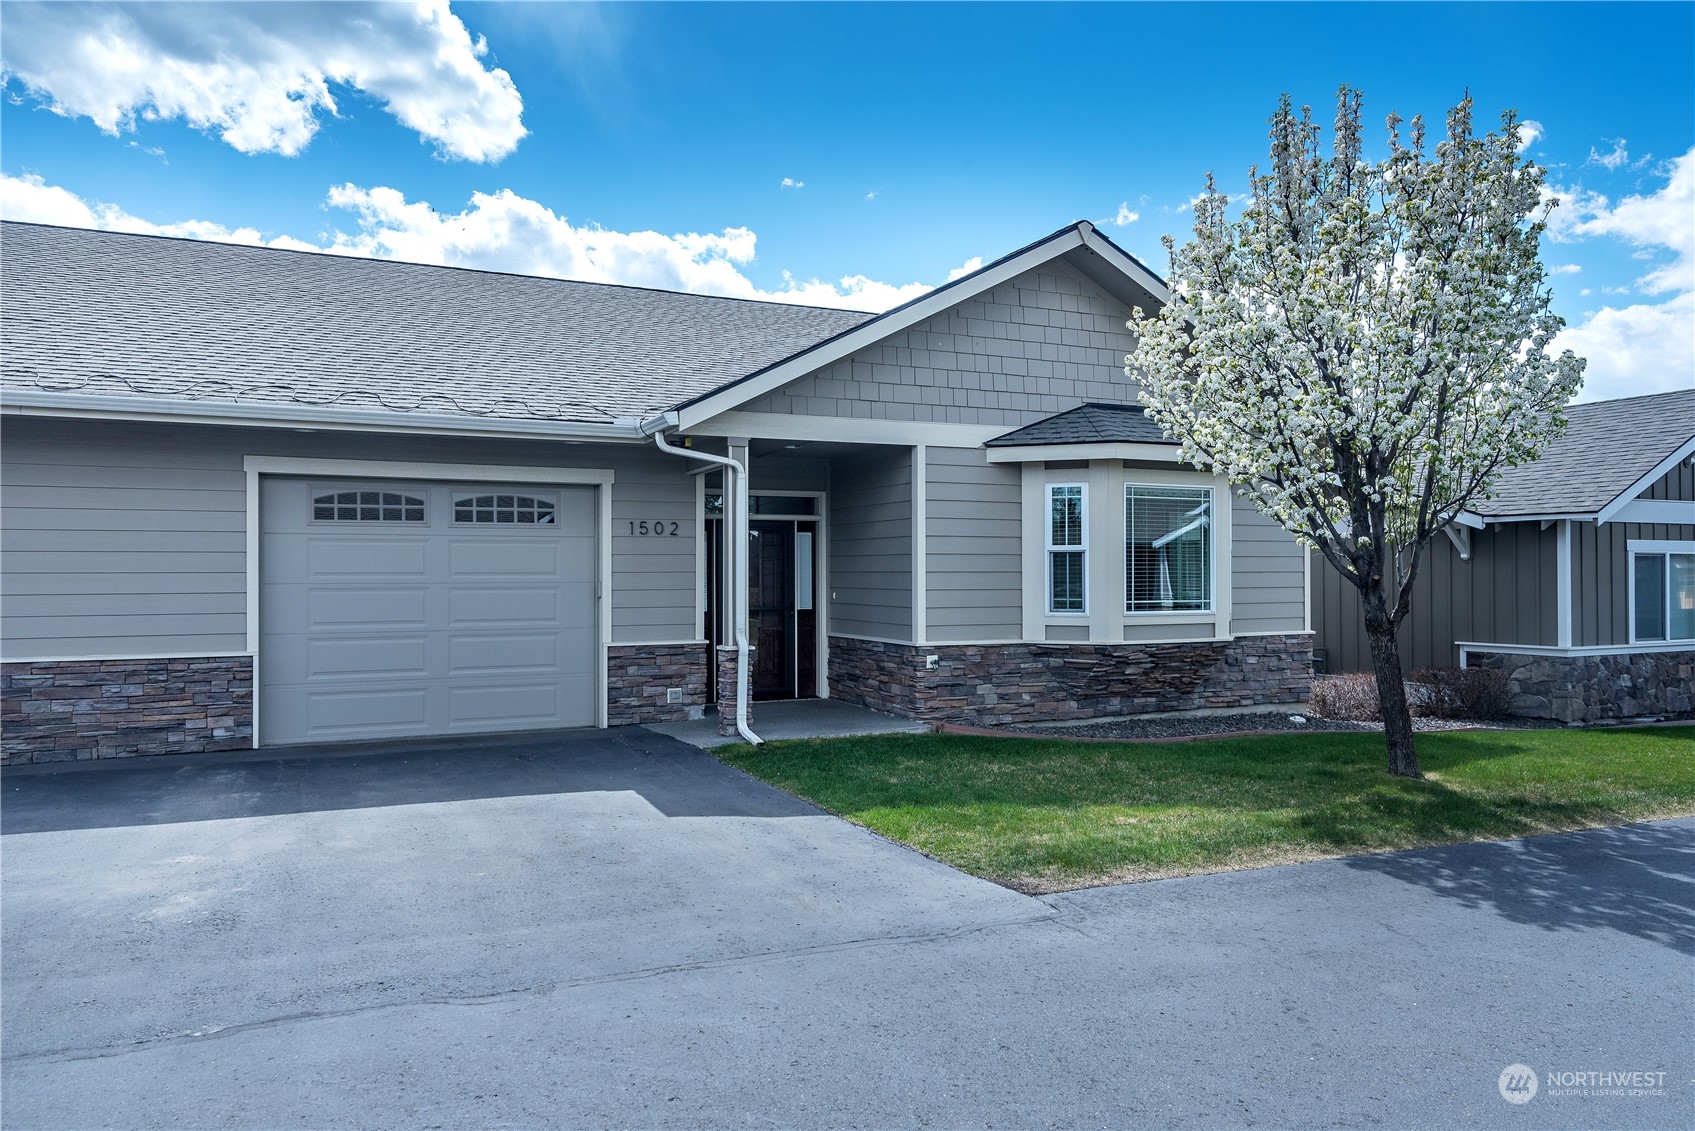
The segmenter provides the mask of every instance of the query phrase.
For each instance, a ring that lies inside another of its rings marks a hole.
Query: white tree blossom
[[[1394,635],[1408,609],[1421,551],[1438,532],[1489,491],[1500,470],[1530,460],[1565,427],[1563,407],[1579,387],[1584,362],[1568,351],[1554,358],[1547,347],[1564,322],[1553,313],[1538,250],[1547,214],[1543,169],[1520,156],[1521,124],[1508,112],[1498,133],[1474,136],[1469,96],[1448,113],[1446,136],[1427,153],[1423,122],[1388,118],[1388,155],[1376,163],[1363,155],[1359,92],[1341,89],[1330,154],[1324,154],[1308,107],[1295,113],[1286,95],[1271,121],[1270,171],[1252,170],[1250,193],[1238,219],[1210,176],[1195,209],[1194,239],[1179,249],[1170,238],[1172,300],[1152,316],[1137,310],[1131,325],[1142,337],[1129,371],[1141,379],[1147,412],[1181,443],[1181,458],[1229,477],[1257,508],[1314,548],[1359,589],[1383,703],[1392,772],[1418,774]]]

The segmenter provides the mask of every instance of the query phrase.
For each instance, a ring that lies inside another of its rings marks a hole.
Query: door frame
[[[814,514],[809,516],[763,516],[772,520],[808,520],[816,523],[814,549],[815,659],[816,699],[831,698],[828,676],[828,640],[830,612],[828,491],[762,489],[749,485],[750,509],[752,496],[769,496],[810,498],[815,500]],[[705,484],[706,474],[698,476],[701,485],[697,493],[700,520],[698,545],[704,547],[706,542],[706,526],[709,521],[723,522],[721,518],[707,519],[705,512],[705,496],[710,493]],[[698,566],[699,620],[705,625],[707,567],[703,548]],[[750,513],[747,517],[752,522],[757,516]],[[718,604],[722,604],[723,595],[719,593]]]
[[[261,561],[260,477],[375,479],[589,486],[596,487],[596,576],[595,580],[597,636],[596,727],[607,727],[608,656],[611,634],[612,469],[355,460],[247,455],[242,459],[246,481],[246,643],[252,666],[252,747],[261,747],[260,686],[261,663],[259,605]]]

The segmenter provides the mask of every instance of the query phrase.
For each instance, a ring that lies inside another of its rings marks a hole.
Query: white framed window
[[[1630,639],[1632,643],[1695,641],[1695,542],[1632,540],[1628,545],[1630,560]]]
[[[1127,613],[1176,611],[1203,612],[1213,610],[1214,521],[1213,489],[1209,487],[1184,487],[1131,483],[1125,484],[1125,608]]]
[[[555,523],[556,508],[553,499],[525,494],[497,494],[491,493],[455,497],[453,509],[453,523],[458,524],[487,524],[546,525]]]
[[[312,521],[317,522],[383,522],[422,523],[426,522],[424,498],[396,492],[377,490],[349,490],[316,495],[312,501]]]
[[[1087,615],[1087,527],[1086,486],[1082,484],[1048,484],[1047,489],[1048,516],[1046,549],[1048,586],[1048,613]]]

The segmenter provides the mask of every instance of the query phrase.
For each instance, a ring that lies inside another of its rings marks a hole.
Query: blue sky
[[[4,5],[0,14],[7,97],[0,107],[2,204],[10,217],[124,227],[647,284],[879,308],[1082,217],[1161,270],[1160,234],[1185,232],[1186,206],[1209,169],[1231,190],[1265,152],[1265,120],[1283,90],[1328,117],[1338,83],[1359,84],[1373,123],[1391,110],[1436,119],[1469,88],[1485,123],[1510,106],[1540,126],[1530,150],[1567,202],[1545,256],[1572,345],[1591,356],[1589,397],[1695,384],[1695,6],[1684,4],[969,5],[827,4],[424,5],[141,8]]]

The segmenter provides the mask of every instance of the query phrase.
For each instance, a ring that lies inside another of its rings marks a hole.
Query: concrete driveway
[[[1681,1127],[1695,1125],[1689,1064],[1695,1048],[1695,821],[1026,898],[961,874],[801,804],[659,734],[626,731],[313,757],[215,757],[4,774],[3,1121],[7,1128],[87,1127],[1088,1126]],[[1661,1095],[1567,1094],[1550,1072],[1663,1071]],[[1541,1092],[1523,1106],[1504,1102],[1497,1077],[1516,1061],[1538,1072]]]

